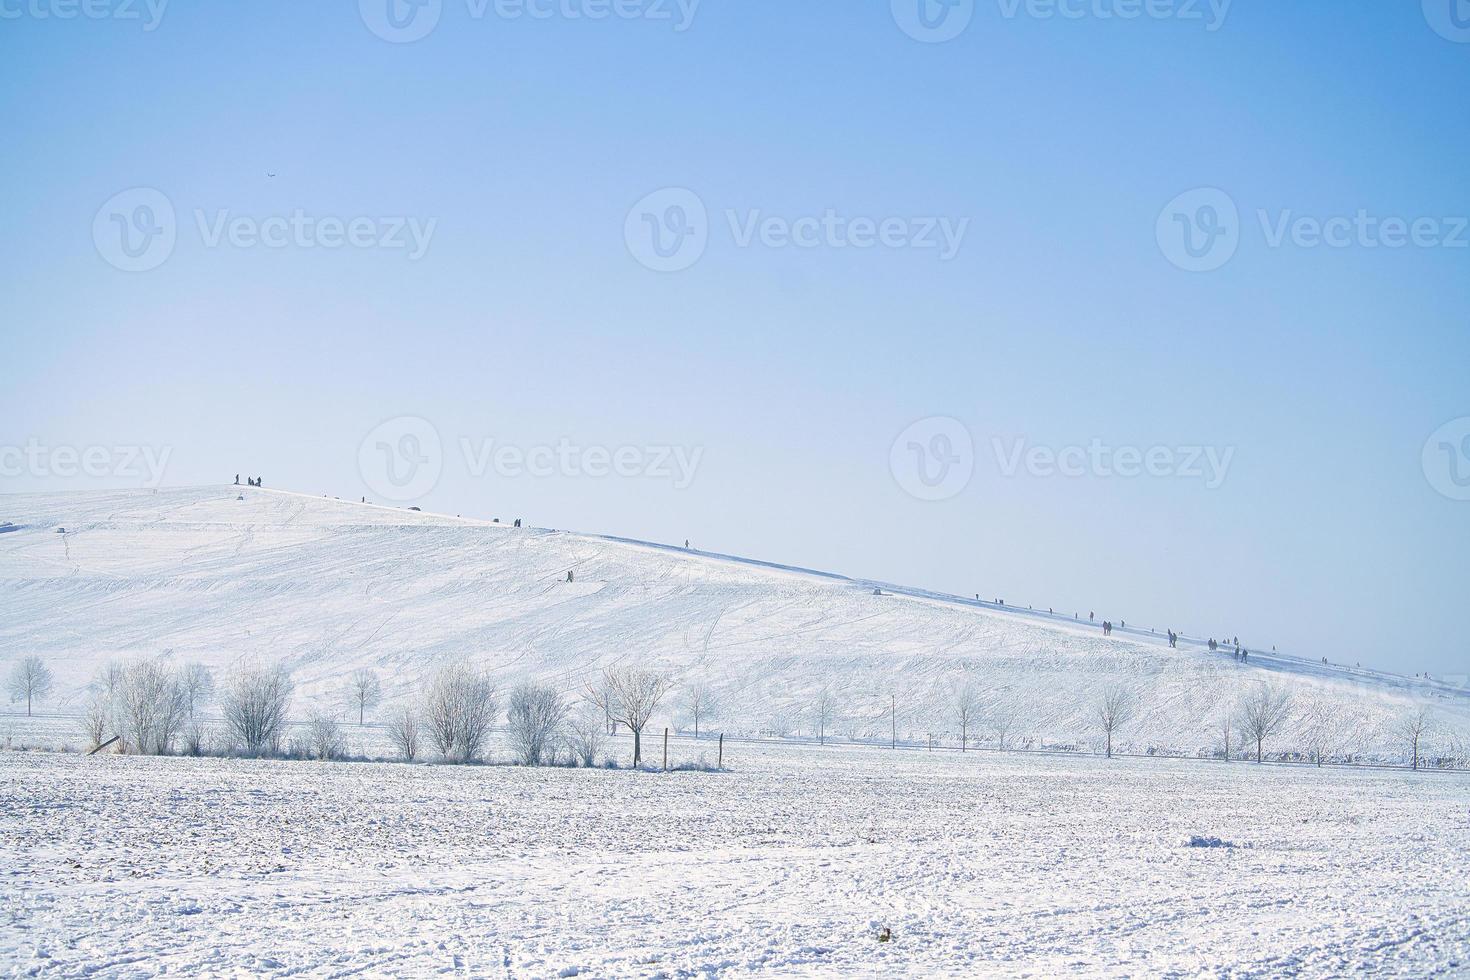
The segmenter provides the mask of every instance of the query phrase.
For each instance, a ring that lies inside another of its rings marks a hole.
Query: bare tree
[[[560,694],[554,689],[543,685],[520,684],[511,692],[507,717],[510,741],[518,759],[525,765],[540,766],[554,750],[554,736],[567,714],[568,706]]]
[[[1014,732],[1021,714],[1018,703],[1002,694],[994,695],[984,710],[985,719],[996,738],[1000,749],[1004,750],[1008,748],[1010,738]]]
[[[1411,763],[1414,770],[1419,768],[1421,741],[1434,729],[1434,718],[1428,709],[1421,706],[1410,711],[1400,719],[1396,727],[1399,734],[1408,744],[1411,749]]]
[[[585,703],[594,708],[602,715],[605,731],[610,735],[615,734],[615,721],[613,715],[614,693],[604,673],[584,687],[582,697]]]
[[[832,723],[836,716],[838,703],[837,698],[830,686],[824,685],[818,693],[813,705],[813,713],[819,737],[819,744],[825,744],[825,731]]]
[[[167,754],[187,714],[185,695],[177,673],[158,661],[141,660],[127,666],[114,700],[120,734],[131,749],[142,754]]]
[[[1135,691],[1124,682],[1112,682],[1104,688],[1096,705],[1095,723],[1105,736],[1106,752],[1107,759],[1112,757],[1112,743],[1114,734],[1123,726],[1135,718],[1139,708],[1139,700]]]
[[[413,762],[419,754],[422,727],[415,709],[411,706],[405,706],[392,716],[389,722],[388,733],[390,739],[401,756],[408,762]]]
[[[956,720],[960,728],[962,752],[967,751],[969,730],[981,717],[981,703],[979,693],[975,686],[967,681],[956,691],[954,706]]]
[[[284,731],[294,686],[284,665],[277,664],[272,666],[250,665],[240,668],[230,679],[220,700],[227,731],[247,755],[275,754],[279,749],[281,735]]]
[[[17,662],[13,667],[7,679],[7,690],[12,700],[25,700],[27,710],[27,717],[31,717],[34,702],[44,700],[52,689],[54,678],[52,672],[38,656],[30,655]]]
[[[110,660],[99,669],[93,682],[93,688],[99,691],[108,702],[114,697],[123,681],[125,673],[124,665],[120,662],[115,660]]]
[[[1289,691],[1263,680],[1241,700],[1240,719],[1242,734],[1248,740],[1254,741],[1256,746],[1256,760],[1259,765],[1263,759],[1263,746],[1266,740],[1280,732],[1291,716],[1293,701]]]
[[[89,751],[95,749],[105,742],[114,734],[113,713],[110,701],[100,692],[94,692],[88,699],[81,725],[83,733],[87,737]]]
[[[593,766],[605,732],[605,723],[604,716],[592,706],[585,706],[571,716],[566,726],[566,739],[572,755],[585,767]]]
[[[366,710],[376,707],[381,701],[381,685],[376,672],[362,667],[351,674],[348,681],[348,700],[350,705],[357,710],[359,727],[363,727]]]
[[[444,666],[433,676],[422,697],[421,714],[431,741],[443,757],[451,761],[472,762],[479,758],[496,716],[495,685],[486,673],[463,664]]]
[[[307,722],[307,749],[312,758],[324,761],[339,759],[346,755],[346,748],[340,725],[335,718],[328,714],[319,711],[312,713]]]
[[[1235,701],[1227,701],[1224,706],[1221,718],[1223,755],[1224,761],[1229,762],[1231,758],[1231,735],[1232,721],[1237,709]]]
[[[1346,731],[1339,704],[1325,694],[1316,694],[1301,705],[1302,735],[1310,759],[1320,768],[1328,758],[1336,753]]]
[[[208,702],[214,693],[215,685],[214,676],[208,667],[198,662],[189,662],[181,668],[180,681],[186,704],[187,715],[191,719],[195,718],[200,708]]]
[[[641,734],[659,704],[668,691],[669,685],[666,677],[660,673],[637,667],[630,666],[607,669],[604,674],[607,689],[612,693],[610,709],[613,719],[627,726],[634,736],[633,766],[637,767],[641,762]]]
[[[700,718],[712,715],[718,708],[716,696],[708,684],[701,682],[695,682],[687,687],[686,698],[686,704],[693,717],[695,739],[699,739]]]

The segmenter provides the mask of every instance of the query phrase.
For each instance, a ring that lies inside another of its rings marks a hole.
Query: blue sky
[[[649,538],[1142,623],[1409,672],[1470,673],[1463,618],[1470,511],[1452,478],[1470,472],[1455,421],[1470,416],[1469,44],[1447,4],[1209,4],[1088,0],[1051,17],[1045,4],[960,3],[965,28],[943,44],[909,36],[905,3],[698,3],[625,0],[620,14],[593,20],[599,0],[556,0],[537,18],[469,0],[443,0],[429,33],[407,44],[384,39],[382,4],[166,5],[152,27],[146,5],[97,0],[96,17],[64,18],[65,0],[0,3],[5,234],[0,447],[166,449],[165,484],[198,484],[259,472],[271,486],[383,500],[377,442],[402,450],[403,416],[432,424],[436,477],[404,504]],[[490,440],[518,451],[638,448],[632,475],[592,477],[559,463],[545,476],[475,465]],[[636,229],[670,218],[668,188],[697,203],[704,251],[676,271],[654,271]],[[1088,462],[1078,477],[1005,460],[1088,447],[1169,454],[1156,475],[1121,476]],[[108,230],[141,219],[139,188],[166,200],[173,244],[132,272]],[[138,485],[120,462],[91,477],[30,458],[0,476],[3,490]],[[945,443],[961,473],[929,500],[900,460],[936,466],[933,419],[955,419],[974,450]],[[1194,272],[1167,228],[1197,228],[1222,193],[1232,235]],[[661,473],[660,446],[699,460],[689,485]],[[865,222],[898,228],[893,246],[843,247]],[[1207,449],[1230,460],[1219,481],[1189,474],[1189,455]],[[1356,224],[1335,247],[1315,241],[1312,221]],[[364,245],[331,247],[331,224],[357,221]],[[782,228],[818,228],[832,213],[810,248],[782,244]],[[941,227],[964,228],[953,255],[925,246]],[[1383,221],[1417,227],[1420,241],[1392,248]]]

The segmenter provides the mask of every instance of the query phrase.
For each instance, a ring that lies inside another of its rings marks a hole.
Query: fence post
[[[669,729],[665,726],[663,738],[663,771],[668,772],[668,747]]]
[[[721,733],[719,737],[718,759],[717,768],[723,769],[723,733]]]

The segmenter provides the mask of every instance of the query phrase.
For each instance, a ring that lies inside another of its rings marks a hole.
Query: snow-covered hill
[[[718,727],[730,731],[809,731],[813,699],[825,685],[838,694],[837,733],[889,735],[889,704],[897,703],[899,737],[954,732],[953,690],[968,679],[1000,715],[1013,714],[1012,738],[1091,745],[1098,692],[1121,679],[1142,694],[1143,711],[1120,737],[1126,746],[1197,752],[1220,744],[1220,720],[1234,697],[1264,678],[1294,686],[1301,708],[1278,748],[1299,742],[1308,704],[1331,704],[1343,752],[1400,753],[1392,725],[1413,705],[1430,703],[1441,720],[1440,751],[1463,751],[1470,724],[1470,695],[1442,684],[1252,652],[1249,666],[1186,638],[1175,651],[1145,629],[1104,638],[1098,626],[1054,616],[819,573],[633,541],[440,516],[279,491],[225,487],[0,496],[0,521],[18,525],[0,539],[0,671],[21,655],[39,654],[57,674],[57,703],[75,708],[99,665],[110,659],[160,655],[227,668],[241,659],[283,660],[294,670],[300,702],[335,698],[348,671],[364,665],[381,671],[388,697],[407,695],[436,663],[466,658],[485,663],[507,684],[531,677],[576,690],[603,665],[630,661],[665,668],[684,682],[707,682],[719,693]],[[669,715],[683,720],[676,697]]]

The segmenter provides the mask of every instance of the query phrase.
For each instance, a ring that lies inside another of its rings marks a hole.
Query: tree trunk
[[[1262,741],[1259,737],[1257,740],[1257,763],[1262,764]]]
[[[1107,733],[1106,757],[1110,759],[1111,757],[1111,733],[1109,730]]]
[[[633,765],[636,769],[641,761],[641,729],[633,729],[634,745]]]

